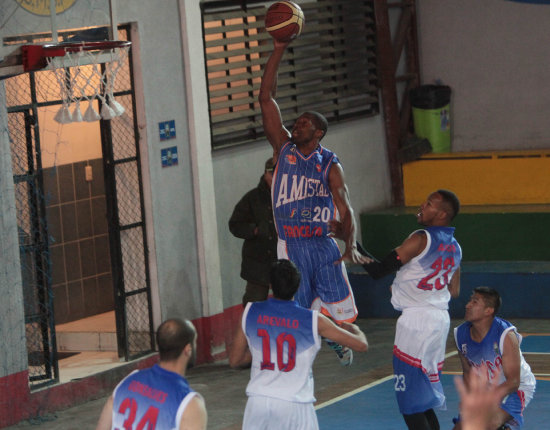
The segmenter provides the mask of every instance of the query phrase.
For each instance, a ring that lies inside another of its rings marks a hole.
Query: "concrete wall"
[[[186,65],[183,59],[183,50],[180,15],[178,1],[144,2],[118,1],[118,19],[120,23],[129,22],[137,23],[137,37],[133,49],[138,58],[136,62],[138,99],[143,104],[138,107],[142,137],[141,152],[143,159],[142,168],[146,176],[146,192],[149,206],[148,219],[153,282],[156,290],[153,294],[156,305],[154,316],[156,325],[164,318],[177,316],[193,319],[203,316],[200,283],[195,192],[194,187],[186,88]],[[161,143],[158,131],[158,122],[175,119],[176,129],[176,139]],[[177,166],[162,169],[160,155],[161,148],[177,146],[179,162]]]
[[[3,156],[0,159],[0,231],[1,235],[0,258],[1,263],[0,268],[0,312],[1,317],[0,328],[0,337],[5,345],[0,349],[0,388],[3,388],[3,381],[2,377],[26,370],[27,366],[23,304],[23,293],[19,259],[19,250],[15,204],[15,199],[11,158]],[[7,132],[7,112],[4,105],[0,105],[0,154],[10,154],[11,150]],[[5,97],[4,85],[0,81],[0,100]]]
[[[418,0],[417,4],[422,84],[430,84],[439,79],[452,88],[452,151],[491,150],[548,148],[550,143],[550,130],[547,123],[550,112],[550,81],[547,76],[550,65],[550,34],[547,29],[550,18],[550,6],[546,5],[521,3],[503,0]]]

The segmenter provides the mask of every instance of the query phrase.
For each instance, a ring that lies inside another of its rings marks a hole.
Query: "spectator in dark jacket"
[[[236,237],[244,239],[242,250],[242,260],[240,276],[247,281],[245,293],[243,297],[243,307],[247,302],[267,300],[269,290],[269,272],[271,263],[277,260],[277,235],[273,219],[271,195],[271,185],[273,173],[273,161],[270,157],[266,162],[264,172],[257,187],[247,192],[236,205],[229,221],[229,228],[232,234]]]

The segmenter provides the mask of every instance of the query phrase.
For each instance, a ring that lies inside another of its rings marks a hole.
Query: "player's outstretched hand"
[[[496,384],[490,384],[487,377],[487,367],[483,366],[478,369],[471,369],[468,381],[468,388],[461,377],[455,377],[454,382],[461,399],[460,404],[460,421],[462,430],[473,430],[484,429],[488,427],[492,418],[498,411],[502,395],[497,388]],[[499,380],[497,375],[495,380]]]
[[[374,260],[362,254],[358,251],[355,242],[352,246],[346,246],[344,253],[340,259],[334,262],[339,265],[342,261],[347,261],[356,264],[368,264]],[[343,223],[337,220],[333,219],[328,222],[328,226],[329,236],[345,241],[346,239],[344,231]]]
[[[356,246],[349,247],[347,245],[345,251],[339,260],[336,260],[334,264],[339,264],[345,261],[360,265],[367,264],[373,262],[374,260],[368,257],[363,255],[357,250]]]

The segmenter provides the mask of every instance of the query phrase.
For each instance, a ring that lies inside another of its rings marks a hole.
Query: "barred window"
[[[314,110],[324,114],[331,123],[378,114],[379,110],[376,63],[376,44],[373,0],[320,0],[311,2],[299,2],[306,18],[302,35],[289,45],[279,67],[277,99],[285,125],[290,126],[299,115],[307,110]],[[264,29],[265,6],[242,1],[240,7],[229,1],[206,1],[202,6],[211,136],[213,149],[254,141],[264,137],[260,108],[257,100],[263,67],[273,47],[270,36]]]

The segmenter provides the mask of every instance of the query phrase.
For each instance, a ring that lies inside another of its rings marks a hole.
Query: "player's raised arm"
[[[277,158],[279,149],[290,137],[289,131],[284,127],[281,114],[275,98],[277,86],[277,77],[279,65],[286,48],[289,42],[280,42],[273,39],[274,49],[270,57],[265,65],[259,93],[259,101],[262,113],[264,131],[269,142],[273,148],[275,160]]]
[[[400,259],[401,264],[405,264],[420,254],[425,248],[427,243],[427,239],[426,235],[423,231],[419,231],[412,234],[399,245],[395,250]]]
[[[344,322],[339,326],[323,315],[319,313],[318,318],[318,330],[320,335],[339,344],[360,352],[366,352],[368,349],[368,342],[365,334],[361,331],[357,325]]]

